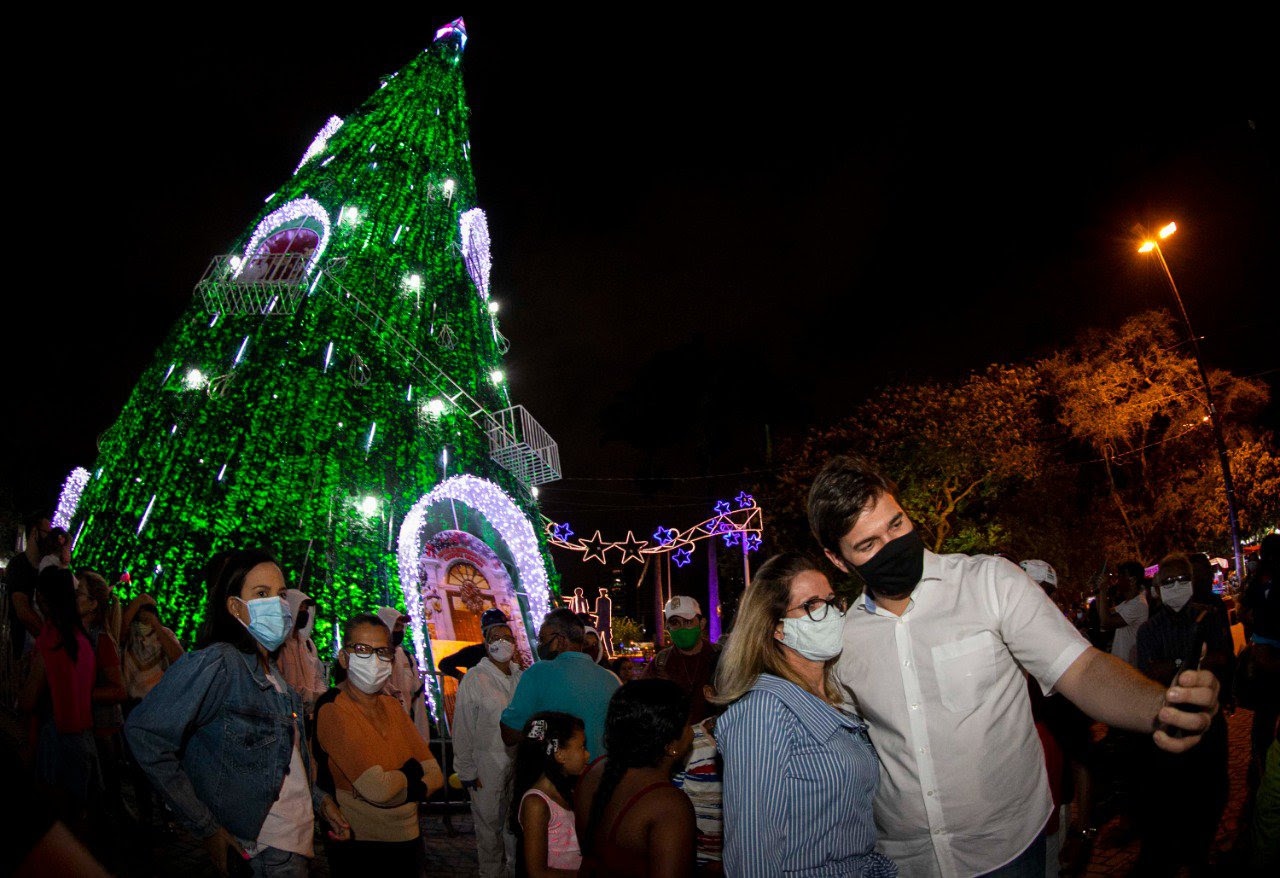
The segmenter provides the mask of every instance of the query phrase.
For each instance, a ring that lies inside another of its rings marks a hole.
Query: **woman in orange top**
[[[317,704],[316,741],[327,760],[338,802],[351,827],[352,839],[326,845],[333,876],[378,874],[395,875],[419,874],[423,854],[418,819],[418,804],[443,786],[443,774],[424,740],[395,697],[379,694],[391,671],[394,654],[390,630],[378,617],[363,613],[352,618],[345,627],[344,645],[337,659],[347,678]]]

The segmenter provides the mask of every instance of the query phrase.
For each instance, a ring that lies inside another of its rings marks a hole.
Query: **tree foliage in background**
[[[626,616],[614,615],[611,621],[611,627],[612,643],[619,645],[636,643],[644,640],[644,630],[640,623]]]
[[[1216,546],[1229,539],[1225,521],[1225,496],[1201,381],[1187,345],[1167,311],[1148,311],[1129,318],[1115,332],[1087,331],[1077,343],[1042,362],[1045,380],[1058,404],[1056,418],[1075,442],[1087,449],[1104,475],[1102,493],[1122,524],[1105,547],[1111,556],[1126,554],[1153,559],[1170,550]],[[1215,369],[1209,374],[1229,449],[1257,439],[1250,427],[1268,400],[1264,384]],[[1237,481],[1253,490],[1249,467],[1236,465]]]
[[[784,462],[774,486],[763,486],[775,541],[788,548],[813,549],[804,509],[808,488],[821,466],[836,454],[858,454],[872,461],[899,484],[901,500],[926,533],[926,543],[936,551],[979,551],[1000,542],[1003,537],[999,522],[986,511],[993,501],[1019,483],[1035,477],[1044,468],[1045,448],[1040,432],[1041,386],[1036,369],[1021,365],[993,365],[958,382],[931,381],[899,384],[884,389],[831,428],[813,431],[798,444],[784,450]]]
[[[1082,584],[1106,565],[1133,557],[1149,564],[1172,550],[1201,550],[1229,556],[1224,491],[1198,373],[1182,334],[1167,311],[1149,311],[1133,316],[1114,330],[1091,330],[1057,352],[1035,362],[992,365],[959,381],[905,382],[885,387],[837,423],[779,445],[777,476],[755,488],[767,512],[771,548],[815,551],[804,508],[809,487],[824,462],[838,454],[861,453],[899,483],[901,502],[924,531],[929,548],[944,552],[1006,552],[1016,558],[1040,557],[1057,567],[1061,578]],[[1273,436],[1252,426],[1269,400],[1266,384],[1216,369],[1210,375],[1231,458],[1243,533],[1255,534],[1280,522],[1280,454]]]

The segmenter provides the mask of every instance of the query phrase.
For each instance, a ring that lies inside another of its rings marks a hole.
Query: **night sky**
[[[19,511],[52,504],[66,472],[95,458],[95,437],[110,424],[209,260],[248,225],[330,114],[345,115],[428,43],[436,26],[465,13],[471,39],[465,52],[475,175],[494,241],[494,292],[512,348],[507,363],[511,391],[559,441],[566,480],[543,489],[544,511],[586,535],[599,526],[609,538],[698,522],[716,497],[734,494],[765,461],[766,424],[774,442],[836,419],[875,386],[911,376],[943,376],[1050,351],[1088,325],[1113,326],[1135,311],[1171,303],[1156,266],[1136,253],[1132,225],[1176,220],[1181,230],[1165,249],[1211,364],[1251,375],[1280,367],[1275,247],[1279,226],[1274,103],[1253,107],[1217,81],[1136,84],[1152,73],[1125,51],[1081,46],[1058,52],[1024,44],[1014,57],[996,47],[844,22],[741,15],[733,23],[614,11],[608,19],[535,17],[446,8],[381,20],[205,21],[157,40],[140,30],[103,40],[87,19],[11,87],[9,144],[22,158],[11,164],[6,209],[22,226],[11,242],[2,351],[6,391],[0,506]],[[578,562],[556,556],[570,583],[586,584]]]

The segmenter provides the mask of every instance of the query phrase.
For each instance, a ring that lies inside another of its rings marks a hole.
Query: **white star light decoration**
[[[637,540],[630,530],[625,540],[606,541],[597,529],[591,538],[572,540],[574,533],[567,523],[557,523],[544,518],[544,526],[550,545],[582,553],[582,560],[609,563],[608,553],[617,550],[621,556],[620,563],[641,562],[648,556],[669,554],[677,565],[682,567],[689,563],[696,543],[719,535],[728,546],[742,545],[749,552],[760,550],[762,543],[762,512],[751,495],[743,492],[736,497],[737,509],[723,499],[715,504],[713,517],[682,531],[659,525],[652,535],[652,542]]]
[[[519,582],[514,584],[529,597],[529,622],[535,632],[549,611],[551,597],[544,561],[532,523],[510,497],[494,483],[469,475],[457,475],[442,482],[415,504],[406,517],[400,532],[398,547],[399,573],[407,611],[412,621],[415,650],[421,668],[430,668],[426,653],[426,628],[421,595],[416,573],[418,560],[423,551],[422,530],[427,510],[436,503],[451,500],[476,510],[489,522],[512,555],[519,575]],[[426,686],[426,695],[433,717],[436,709],[432,687]]]

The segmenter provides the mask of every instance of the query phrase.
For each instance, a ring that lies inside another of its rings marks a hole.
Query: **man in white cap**
[[[286,638],[277,661],[278,666],[287,683],[302,696],[307,720],[313,719],[316,702],[329,688],[325,676],[324,669],[311,636],[315,619],[315,602],[298,589],[287,589],[285,598],[295,620],[293,629]]]
[[[1033,581],[1037,583],[1048,596],[1052,597],[1057,587],[1057,577],[1053,567],[1043,560],[1032,559],[1023,561],[1018,564]]]
[[[701,722],[709,713],[704,689],[712,683],[719,656],[719,647],[707,640],[705,631],[706,625],[699,603],[692,597],[676,594],[665,604],[663,613],[667,634],[673,645],[658,652],[646,673],[646,677],[670,680],[680,686],[690,701],[690,724]]]

